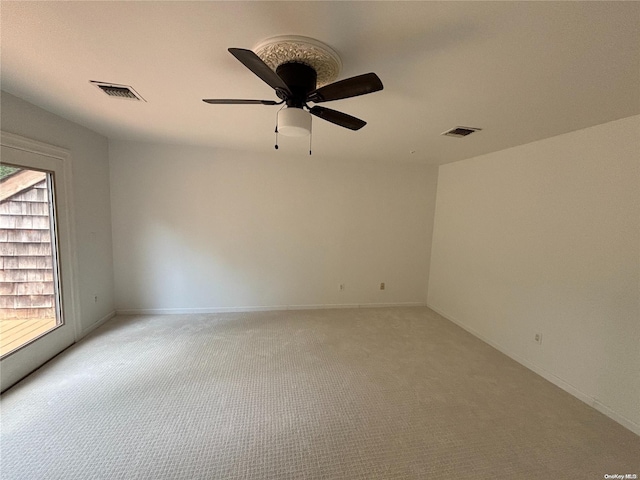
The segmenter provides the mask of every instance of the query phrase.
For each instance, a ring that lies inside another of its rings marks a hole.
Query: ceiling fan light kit
[[[338,54],[328,46],[316,40],[298,36],[281,36],[268,39],[258,45],[252,50],[233,48],[228,49],[233,56],[273,89],[279,100],[209,99],[202,100],[210,104],[244,104],[276,105],[287,104],[278,112],[276,130],[276,134],[280,133],[290,136],[303,136],[311,134],[311,115],[352,130],[358,130],[366,125],[365,121],[341,112],[320,106],[308,107],[307,102],[319,103],[343,99],[372,93],[383,89],[383,84],[375,73],[369,73],[334,82],[340,72],[342,64]]]
[[[309,112],[299,108],[287,108],[289,107],[281,109],[278,113],[277,122],[277,129],[278,133],[286,136],[299,137],[310,135],[311,131],[312,118]]]

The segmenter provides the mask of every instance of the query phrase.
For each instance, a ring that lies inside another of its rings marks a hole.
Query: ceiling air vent
[[[465,137],[477,131],[481,131],[481,128],[467,127],[461,127],[459,126],[444,132],[440,135],[462,138],[460,137]]]
[[[130,86],[94,81],[89,82],[96,86],[106,94],[110,96],[129,99],[139,101],[146,101]]]

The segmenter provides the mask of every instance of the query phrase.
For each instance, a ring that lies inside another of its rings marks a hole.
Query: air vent
[[[481,129],[472,127],[461,127],[459,126],[442,133],[442,135],[456,137],[460,138],[461,137],[465,137],[477,131],[481,131]]]
[[[89,81],[96,86],[106,94],[112,97],[124,98],[139,101],[145,101],[133,88],[129,86],[95,81]]]

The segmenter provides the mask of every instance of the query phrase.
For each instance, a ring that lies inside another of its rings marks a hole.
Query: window
[[[53,173],[49,172],[7,165],[1,165],[0,170],[0,357],[6,356],[56,328],[63,323],[61,303],[56,235]]]

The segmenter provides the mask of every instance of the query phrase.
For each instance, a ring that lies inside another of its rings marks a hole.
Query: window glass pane
[[[2,165],[0,171],[0,357],[5,355],[27,344],[61,324],[59,303],[53,210],[52,173],[10,166]]]

